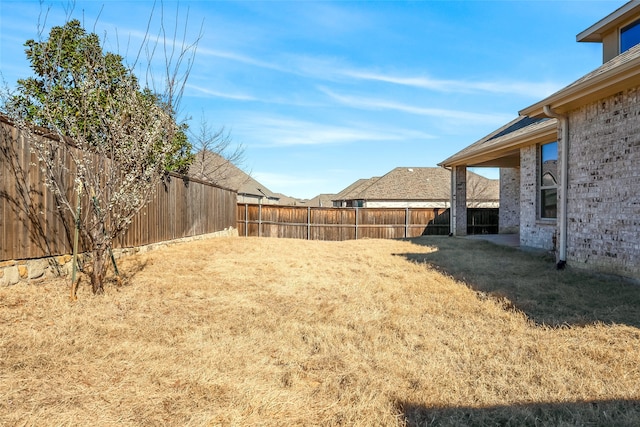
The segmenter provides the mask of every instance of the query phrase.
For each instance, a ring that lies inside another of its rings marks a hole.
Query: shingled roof
[[[462,165],[473,166],[514,167],[519,165],[519,150],[521,146],[553,140],[557,134],[557,119],[541,118],[518,117],[490,134],[484,137],[438,164],[447,167]]]
[[[195,159],[189,170],[189,175],[202,180],[207,181],[225,188],[228,188],[236,191],[240,194],[251,195],[261,197],[261,196],[276,200],[280,198],[274,193],[262,184],[221,156],[215,153],[208,151],[201,151],[195,154]]]
[[[332,207],[333,205],[332,201],[336,199],[336,194],[326,193],[322,193],[308,200],[304,200],[299,203],[301,205],[315,207]]]
[[[357,198],[356,196],[358,195],[365,189],[374,183],[380,177],[375,177],[367,179],[360,179],[356,181],[335,195],[334,200],[352,200]]]
[[[338,194],[334,200],[413,200],[417,201],[432,200],[446,201],[450,199],[451,172],[443,168],[435,167],[398,167],[381,177],[370,180],[360,180]],[[475,194],[476,198],[484,200],[499,200],[499,181],[489,179],[469,171],[468,176],[468,186],[472,185],[482,189],[481,194]]]
[[[560,90],[546,98],[520,111],[520,116],[539,117],[544,116],[543,106],[548,105],[561,114],[585,104],[622,91],[637,84],[640,71],[640,43],[614,58]]]
[[[514,167],[519,165],[519,149],[525,146],[549,142],[557,139],[557,119],[546,119],[543,107],[550,106],[555,112],[563,114],[586,103],[611,95],[623,90],[636,82],[640,73],[640,44],[606,62],[601,66],[548,97],[520,111],[519,117],[487,136],[479,140],[438,164],[446,167],[463,165],[474,166]]]

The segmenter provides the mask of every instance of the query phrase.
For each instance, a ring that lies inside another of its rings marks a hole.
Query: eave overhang
[[[640,1],[634,0],[624,5],[604,18],[583,31],[576,36],[576,40],[579,42],[602,42],[605,34],[624,24],[628,21],[630,15],[634,9],[640,9]]]
[[[438,164],[442,167],[464,166],[495,167],[514,167],[519,166],[519,154],[520,148],[531,145],[543,143],[551,142],[557,139],[557,122],[554,118],[521,129],[515,132],[493,139],[482,140],[466,149],[461,151]]]
[[[632,87],[640,85],[640,44],[608,62],[570,85],[535,104],[520,111],[520,116],[537,117],[546,117],[543,110],[545,105],[549,105],[556,112],[562,114],[581,106],[615,94]]]

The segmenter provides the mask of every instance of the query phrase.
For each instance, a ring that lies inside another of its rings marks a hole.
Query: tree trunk
[[[104,292],[103,284],[106,273],[107,268],[106,255],[107,251],[105,250],[104,246],[100,245],[93,250],[93,268],[91,274],[91,279],[92,289],[94,294],[103,294]]]

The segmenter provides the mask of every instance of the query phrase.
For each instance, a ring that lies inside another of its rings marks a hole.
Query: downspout
[[[563,268],[566,263],[567,237],[567,205],[568,183],[568,153],[569,131],[569,124],[567,115],[557,113],[552,109],[550,105],[544,105],[543,110],[545,115],[557,119],[561,125],[562,129],[561,152],[561,161],[560,182],[562,191],[561,206],[561,212],[559,228],[559,255],[557,265],[558,270]]]

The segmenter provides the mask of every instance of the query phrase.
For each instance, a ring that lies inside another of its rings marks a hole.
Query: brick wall
[[[555,249],[556,222],[547,220],[542,221],[537,218],[538,209],[538,150],[537,146],[529,146],[521,149],[520,168],[520,245],[550,250]]]
[[[568,194],[567,198],[568,242],[567,255],[568,261],[577,266],[582,265],[604,271],[640,278],[640,87],[636,87],[572,111],[569,115],[570,130]]]
[[[500,192],[499,225],[499,233],[516,233],[519,231],[520,219],[520,168],[500,168]]]

